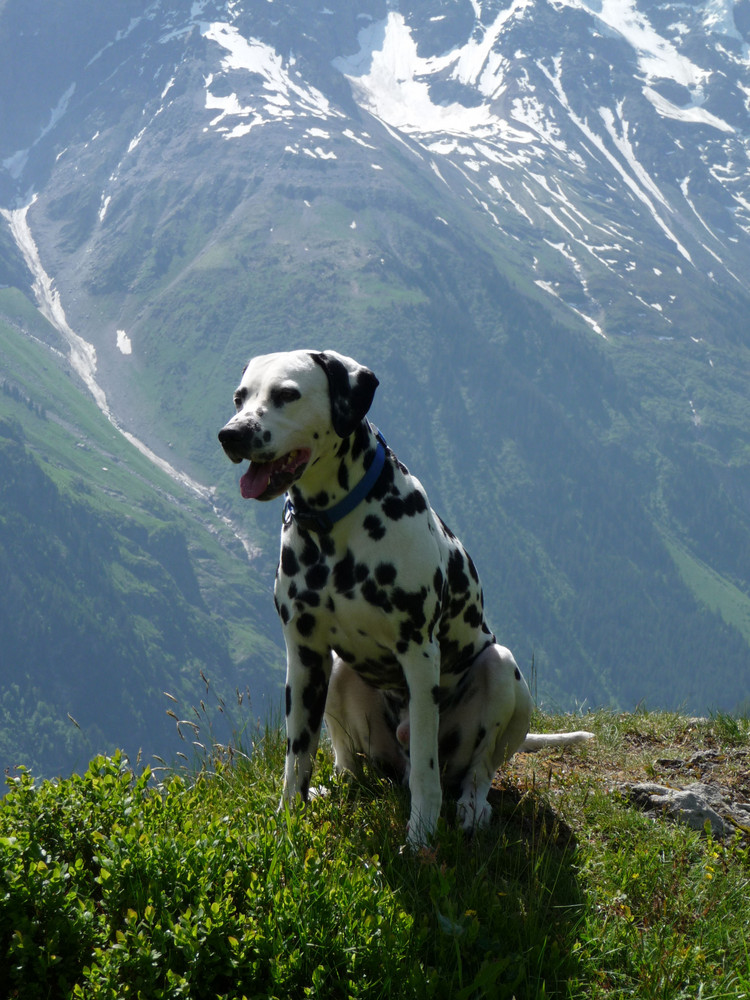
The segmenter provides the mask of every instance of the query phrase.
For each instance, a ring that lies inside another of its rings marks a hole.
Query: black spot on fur
[[[376,515],[368,515],[363,522],[363,526],[371,538],[376,541],[380,540],[385,536],[386,532],[385,528],[381,520]]]
[[[328,506],[330,502],[330,498],[327,491],[324,490],[309,498],[309,506],[316,508],[324,508]]]
[[[309,637],[315,628],[316,620],[313,614],[305,613],[297,618],[295,623],[297,630],[302,637]]]
[[[405,591],[401,588],[394,588],[391,597],[395,607],[408,615],[409,623],[414,629],[421,629],[426,623],[424,605],[427,594],[427,588],[421,588],[420,591],[412,592]]]
[[[309,669],[313,669],[318,668],[322,670],[323,658],[321,654],[306,646],[299,646],[297,651],[301,662],[303,666]]]
[[[424,641],[424,637],[420,628],[410,621],[406,620],[401,622],[399,629],[401,639],[408,644],[413,644],[419,646],[423,645]]]
[[[389,613],[393,607],[386,591],[378,587],[373,579],[368,579],[362,584],[361,592],[364,599],[369,603],[377,607],[381,607],[384,611]]]
[[[351,593],[355,585],[355,564],[352,552],[348,550],[345,556],[334,566],[333,573],[333,583],[337,592],[343,594]]]
[[[289,609],[286,604],[282,604],[278,609],[278,613],[281,620],[284,625],[288,624],[290,617],[290,613]]]
[[[304,546],[300,555],[300,561],[303,566],[313,566],[318,560],[320,556],[320,551],[310,535],[305,536]]]
[[[308,588],[312,590],[319,590],[324,587],[328,579],[330,571],[329,566],[324,563],[318,563],[310,568],[305,575],[305,582]]]
[[[339,466],[337,477],[338,485],[345,491],[349,492],[349,468],[346,461],[342,461]]]
[[[394,583],[396,576],[396,569],[394,565],[390,563],[379,563],[374,570],[374,575],[375,579],[380,586],[386,586]]]
[[[296,575],[299,571],[299,563],[296,555],[293,549],[289,546],[282,546],[281,559],[281,568],[285,575],[292,577]]]
[[[486,735],[486,730],[484,727],[480,726],[477,732],[477,735],[475,743],[475,749],[479,747]]]
[[[438,515],[438,520],[444,533],[447,538],[454,541],[456,537],[453,533],[442,520]]]
[[[374,501],[382,501],[392,490],[394,479],[394,470],[391,462],[386,461],[382,471],[371,491],[370,498]]]
[[[483,616],[481,610],[475,604],[470,604],[466,609],[463,616],[464,620],[470,627],[479,628],[483,621]]]
[[[325,707],[327,691],[327,686],[317,686],[310,684],[303,693],[303,699],[306,703],[308,708],[308,719],[311,730],[317,733],[321,724]]]
[[[270,396],[271,404],[276,408],[281,408],[286,404],[295,401],[301,397],[300,391],[292,387],[280,387],[272,390]]]
[[[387,497],[383,502],[383,510],[386,516],[393,520],[399,520],[402,516],[412,517],[425,511],[427,507],[426,501],[424,496],[419,490],[414,490],[405,496],[395,496]]]
[[[432,689],[432,697],[435,704],[437,705],[440,703],[441,695],[441,690],[439,685],[434,685]]]
[[[300,610],[306,607],[318,607],[320,604],[320,595],[315,591],[308,589],[300,593],[296,605]]]
[[[308,675],[307,682],[302,692],[302,702],[308,713],[308,723],[312,732],[317,733],[321,723],[325,706],[328,684],[327,674],[323,668],[323,657],[307,647],[299,647],[299,654],[303,664],[308,667]]]
[[[514,671],[514,675],[516,680],[519,681],[521,680],[521,675],[519,669],[516,667]]]
[[[447,572],[449,586],[454,595],[468,590],[469,584],[469,580],[464,571],[464,560],[461,552],[457,549],[453,549],[450,555]]]
[[[448,612],[450,619],[457,620],[464,610],[469,599],[468,594],[463,593],[458,595],[455,599],[451,601]]]
[[[285,688],[285,705],[286,717],[290,714],[291,710],[291,706],[292,694],[290,685],[287,684]]]
[[[297,739],[292,740],[292,752],[295,756],[302,752],[305,752],[308,748],[310,744],[310,732],[305,728]]]

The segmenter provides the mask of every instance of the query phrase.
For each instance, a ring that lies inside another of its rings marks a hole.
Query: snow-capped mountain
[[[144,141],[163,141],[164,121],[238,145],[231,156],[256,155],[257,147],[286,134],[282,160],[300,156],[331,163],[371,152],[369,170],[384,169],[370,131],[376,124],[481,214],[516,252],[539,288],[569,304],[595,331],[680,336],[683,295],[696,279],[742,293],[749,272],[750,174],[748,170],[748,118],[750,103],[750,4],[719,0],[695,4],[637,3],[633,0],[465,2],[347,5],[344,10],[291,3],[132,3],[120,27],[96,25],[87,50],[55,83],[33,133],[23,99],[7,76],[15,60],[36,68],[32,38],[4,64],[17,127],[2,130],[3,201],[23,205],[53,155],[78,171],[106,142],[108,129],[119,128],[117,159],[100,185],[97,216],[103,227]],[[641,324],[609,306],[626,295]],[[81,112],[95,130],[82,133]],[[18,6],[10,3],[4,17],[9,22]],[[197,115],[186,125],[187,104]]]
[[[330,345],[368,361],[381,377],[377,418],[408,465],[412,459],[442,513],[488,556],[483,576],[499,634],[539,668],[539,688],[558,699],[737,705],[750,689],[750,410],[746,398],[750,256],[750,0],[678,3],[625,0],[129,0],[106,5],[90,0],[4,0],[0,15],[0,284],[24,286],[58,331],[60,348],[108,419],[191,490],[206,492],[243,531],[247,550],[270,556],[277,512],[240,507],[232,471],[222,464],[214,443],[237,372],[250,354],[273,348]],[[708,650],[720,649],[720,683],[700,677]]]

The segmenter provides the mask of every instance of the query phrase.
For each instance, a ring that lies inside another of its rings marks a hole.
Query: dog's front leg
[[[409,691],[410,757],[409,783],[411,802],[410,818],[408,828],[408,841],[413,846],[420,846],[426,843],[435,830],[442,802],[438,754],[438,737],[439,650],[421,647],[414,650],[410,661],[402,663]]]
[[[287,640],[286,715],[287,740],[284,784],[280,809],[287,803],[293,803],[298,794],[305,802],[308,797],[313,760],[318,744],[331,669],[331,656],[327,649],[319,650]]]

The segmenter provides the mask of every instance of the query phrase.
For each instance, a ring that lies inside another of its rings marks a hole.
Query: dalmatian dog
[[[336,768],[353,770],[364,755],[409,784],[411,805],[407,839],[413,846],[426,843],[435,830],[444,792],[457,800],[458,819],[468,831],[489,821],[487,794],[496,771],[514,752],[587,740],[592,733],[528,734],[532,704],[529,690],[510,651],[497,643],[485,617],[482,590],[475,566],[463,546],[432,509],[420,482],[408,472],[366,417],[379,381],[370,369],[336,352],[303,350],[258,356],[249,362],[234,395],[236,412],[218,434],[221,445],[233,463],[250,462],[240,480],[241,496],[267,502],[286,493],[279,562],[274,593],[287,648],[286,707],[287,744],[282,805],[309,796],[312,765],[324,716],[334,749]]]

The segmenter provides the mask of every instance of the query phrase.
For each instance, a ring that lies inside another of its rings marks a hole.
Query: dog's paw
[[[465,831],[469,832],[486,827],[490,822],[492,811],[490,804],[486,798],[478,804],[472,796],[470,799],[462,800],[457,803],[457,819],[461,826]]]
[[[412,848],[421,848],[429,845],[436,829],[439,810],[426,813],[412,809],[407,829],[407,844]]]

